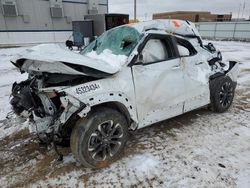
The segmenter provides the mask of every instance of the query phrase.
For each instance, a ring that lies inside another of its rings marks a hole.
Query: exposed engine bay
[[[59,129],[59,125],[58,119],[62,114],[64,112],[65,108],[61,102],[60,97],[64,97],[65,93],[59,93],[55,91],[46,92],[39,89],[43,88],[47,88],[57,86],[64,86],[68,87],[83,84],[90,81],[96,80],[98,78],[89,77],[85,76],[67,75],[53,74],[45,73],[40,75],[30,75],[28,79],[22,82],[18,83],[14,83],[12,87],[11,101],[10,102],[12,106],[13,111],[19,116],[25,118],[29,118],[33,125],[29,127],[31,133],[38,133],[40,136],[40,140],[44,142],[51,142],[51,140],[46,140],[48,139],[46,135],[53,133],[57,135],[57,138],[67,138],[69,136],[67,132]],[[58,129],[55,131],[55,124],[58,124]]]

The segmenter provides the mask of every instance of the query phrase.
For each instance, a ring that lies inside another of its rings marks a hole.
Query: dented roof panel
[[[194,24],[190,22],[182,20],[168,19],[158,19],[160,20],[156,20],[141,22],[134,24],[127,24],[130,25],[130,26],[135,28],[139,31],[137,32],[143,33],[152,30],[160,30],[170,33],[182,35],[189,35],[196,36],[200,37],[200,35]]]

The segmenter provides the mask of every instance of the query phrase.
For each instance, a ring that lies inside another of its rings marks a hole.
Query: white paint
[[[136,101],[138,117],[139,125],[140,128],[168,118],[173,117],[177,115],[182,114],[183,106],[185,99],[185,86],[183,73],[183,69],[180,65],[180,58],[175,59],[161,62],[147,65],[136,65],[132,67],[134,78],[136,98],[135,101]]]
[[[98,89],[94,91],[88,92],[87,92],[83,95],[74,95],[76,94],[76,90],[77,88],[86,86],[86,84],[80,84],[80,85],[67,88],[63,88],[59,91],[63,91],[69,94],[69,96],[70,96],[77,101],[80,101],[85,104],[89,104],[91,107],[100,104],[107,102],[118,102],[126,107],[132,119],[137,123],[136,105],[134,89],[133,80],[130,67],[123,67],[122,71],[119,72],[112,76],[102,79],[96,81],[88,82],[88,85],[94,84],[98,84],[100,85],[102,89]],[[92,98],[94,100],[89,100]],[[130,107],[131,105],[132,109]]]
[[[108,59],[104,60],[103,56],[98,59],[91,58],[80,54],[79,53],[75,53],[57,44],[42,44],[34,47],[26,50],[26,51],[19,54],[11,60],[15,63],[21,59],[31,60],[25,62],[21,68],[23,70],[27,72],[33,71],[42,72],[60,73],[84,75],[84,74],[71,68],[65,65],[60,62],[67,62],[65,63],[80,65],[89,67],[98,70],[111,74],[117,73],[120,69],[122,65],[118,62],[113,62],[115,58],[115,55],[104,53],[104,56]],[[112,62],[108,61],[110,56]],[[123,57],[124,61],[126,59]]]

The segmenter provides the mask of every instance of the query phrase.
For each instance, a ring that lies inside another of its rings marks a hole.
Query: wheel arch
[[[138,122],[136,109],[136,105],[134,103],[133,99],[126,94],[121,92],[107,92],[105,93],[98,94],[90,96],[89,96],[81,100],[82,104],[84,104],[82,108],[74,112],[62,126],[60,127],[63,132],[70,132],[71,130],[75,125],[77,121],[82,118],[78,115],[78,114],[83,110],[88,107],[87,112],[86,110],[86,117],[94,111],[101,107],[108,107],[112,109],[115,109],[123,115],[124,115],[128,123],[129,127],[133,130],[137,128]]]
[[[215,80],[217,78],[222,77],[226,75],[225,73],[218,72],[214,74],[209,77],[209,81]]]
[[[133,109],[128,109],[124,104],[118,101],[112,101],[108,102],[105,102],[96,104],[92,106],[90,112],[89,111],[88,115],[91,115],[91,112],[97,111],[99,109],[103,107],[114,109],[116,110],[123,115],[126,119],[129,126],[134,122],[136,122],[136,121],[132,116],[131,112],[128,110],[132,110]],[[78,111],[74,113],[73,113],[66,123],[60,127],[63,129],[61,130],[70,131],[76,125],[77,121],[81,119],[82,118],[77,115],[79,111]]]
[[[129,111],[127,107],[122,103],[118,101],[112,101],[110,102],[106,102],[97,104],[91,107],[93,109],[90,111],[94,110],[98,110],[98,108],[102,107],[106,107],[114,109],[121,113],[126,119],[128,123],[129,126],[134,120],[133,120]]]

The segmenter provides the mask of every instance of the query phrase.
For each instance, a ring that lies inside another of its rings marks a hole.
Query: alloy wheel
[[[122,139],[124,134],[123,131],[122,127],[119,123],[115,124],[112,120],[108,120],[108,121],[102,123],[97,126],[97,128],[90,136],[88,144],[88,151],[92,159],[96,160],[97,161],[104,161],[111,158],[119,151],[120,147],[122,144]]]
[[[222,85],[219,95],[220,99],[220,103],[224,108],[230,105],[233,97],[233,87],[231,83],[230,82],[226,82]]]

